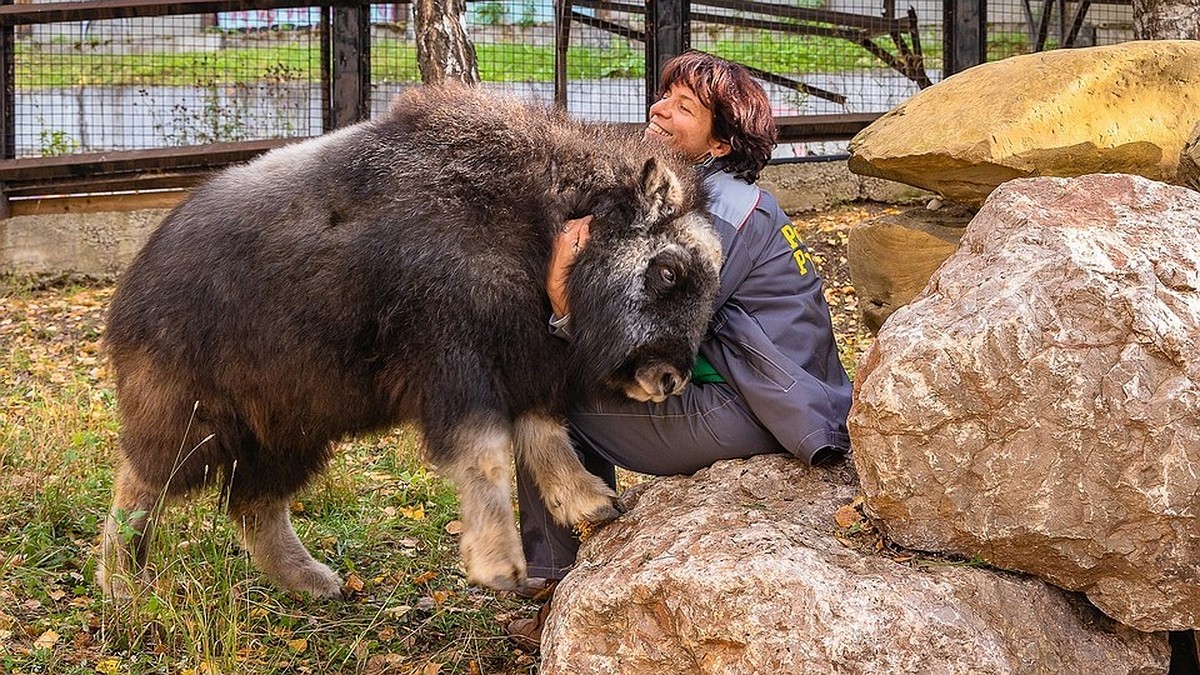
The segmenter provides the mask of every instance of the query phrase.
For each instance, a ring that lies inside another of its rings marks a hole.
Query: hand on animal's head
[[[552,242],[552,247],[546,282],[547,290],[553,312],[558,317],[567,316],[570,311],[567,299],[567,282],[570,271],[579,253],[586,244],[590,235],[590,225],[594,217],[590,215],[577,219],[566,221]]]

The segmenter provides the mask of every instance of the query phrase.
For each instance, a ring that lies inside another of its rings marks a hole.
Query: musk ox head
[[[591,239],[580,254],[568,280],[568,298],[572,312],[572,381],[600,386],[582,394],[593,395],[605,390],[637,400],[658,402],[681,391],[688,382],[698,348],[713,313],[722,253],[706,209],[706,200],[692,168],[672,157],[650,157],[637,169],[630,172],[631,180],[599,195],[592,208]]]

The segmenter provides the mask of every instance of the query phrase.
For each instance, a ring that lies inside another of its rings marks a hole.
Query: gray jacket
[[[701,345],[700,352],[737,392],[755,416],[787,450],[808,463],[824,447],[847,452],[850,446],[846,423],[850,406],[852,385],[839,359],[822,282],[809,252],[771,194],[718,169],[703,179],[710,192],[710,208],[725,256],[721,274],[721,288],[709,337]]]

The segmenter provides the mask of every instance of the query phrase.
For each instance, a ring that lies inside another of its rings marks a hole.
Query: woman
[[[719,460],[784,451],[813,464],[844,455],[850,447],[846,424],[852,386],[839,360],[821,282],[810,255],[772,195],[753,185],[775,145],[776,132],[767,95],[742,66],[699,52],[688,52],[669,61],[663,70],[660,99],[652,105],[644,138],[662,142],[692,159],[711,196],[710,211],[725,252],[717,310],[685,393],[658,404],[628,401],[592,403],[569,413],[570,433],[588,469],[615,485],[615,464],[637,472],[656,475],[690,474]],[[531,578],[544,578],[545,599],[574,562],[578,542],[570,530],[551,520],[530,477],[518,466],[518,489],[522,538]],[[590,217],[567,222],[555,243],[546,284],[552,307],[551,330],[569,340],[569,310],[564,287],[571,263],[587,239]],[[513,621],[507,629],[521,644],[537,647],[549,602],[536,618]]]

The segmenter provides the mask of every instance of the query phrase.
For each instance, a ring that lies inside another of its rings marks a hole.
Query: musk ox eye
[[[660,266],[659,271],[659,275],[662,281],[668,285],[674,285],[676,281],[677,275],[675,270],[666,266]]]

